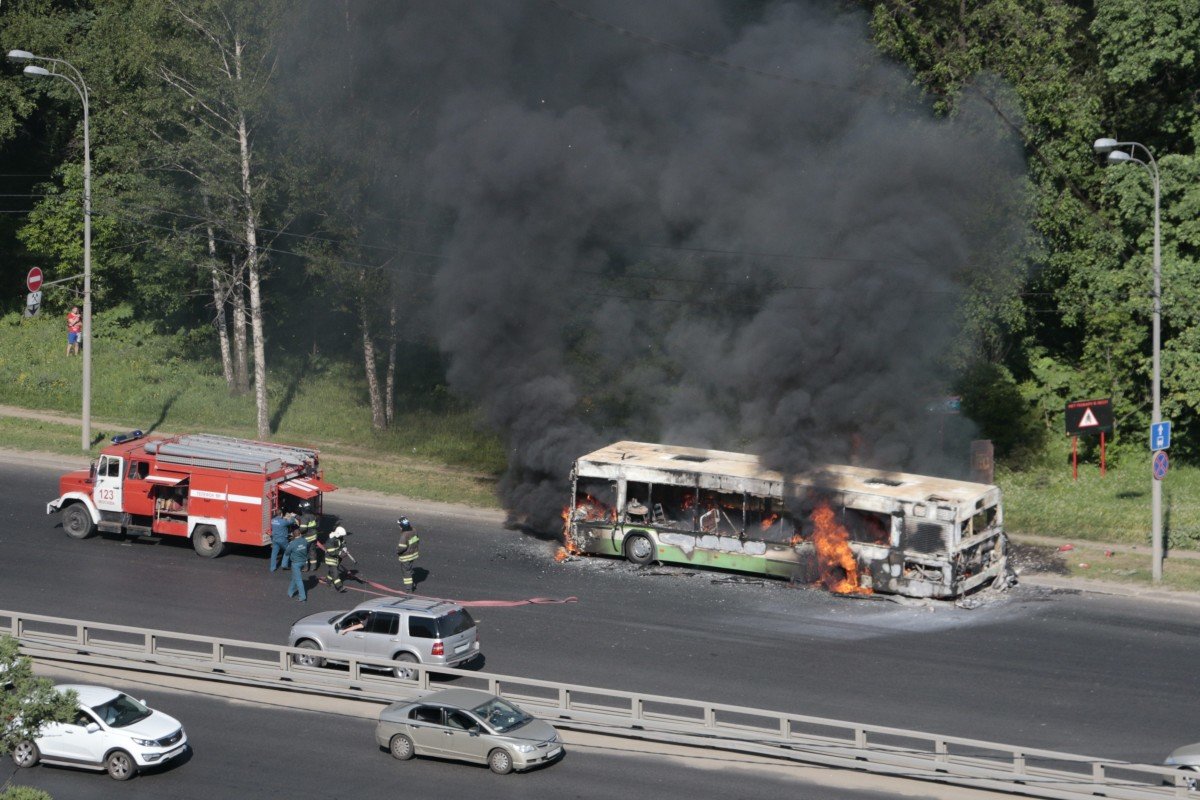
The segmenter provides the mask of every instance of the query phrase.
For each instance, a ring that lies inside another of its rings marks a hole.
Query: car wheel
[[[121,782],[130,779],[136,771],[136,765],[131,755],[122,750],[116,750],[109,754],[105,761],[105,767],[110,777]]]
[[[87,539],[95,533],[96,527],[85,505],[81,503],[73,503],[61,510],[61,520],[64,531],[71,537],[77,539]]]
[[[16,766],[20,768],[27,768],[35,766],[40,759],[40,752],[37,746],[34,742],[26,740],[16,744],[12,751],[12,758]]]
[[[415,748],[411,739],[407,736],[403,734],[396,734],[389,740],[389,749],[391,754],[395,759],[404,761],[412,759],[415,754]]]
[[[489,753],[488,760],[488,766],[494,773],[502,775],[512,772],[513,768],[513,761],[511,755],[505,750],[501,748],[496,748]]]
[[[217,558],[224,552],[225,544],[221,539],[216,528],[210,525],[197,525],[191,537],[196,554],[206,558]]]
[[[410,653],[404,652],[396,655],[393,660],[399,663],[393,668],[393,674],[398,678],[413,681],[418,680],[419,672],[416,668],[401,666],[401,664],[412,664],[419,663],[418,659]]]
[[[655,560],[655,547],[653,543],[647,536],[640,534],[635,534],[626,537],[624,543],[624,550],[627,560],[634,564],[645,565]]]
[[[293,657],[294,663],[302,666],[309,667],[320,668],[325,666],[325,659],[315,655],[305,653],[301,654],[297,654]],[[302,640],[296,646],[300,649],[304,650],[319,651],[320,649],[316,643],[310,640]]]

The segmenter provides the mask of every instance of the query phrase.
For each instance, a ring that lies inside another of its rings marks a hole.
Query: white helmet
[[[332,537],[344,538],[347,534],[347,531],[342,526],[338,526],[332,531],[331,536]]]

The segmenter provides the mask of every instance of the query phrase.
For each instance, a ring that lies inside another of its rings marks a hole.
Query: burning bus
[[[657,561],[754,573],[822,585],[833,592],[863,594],[882,592],[925,598],[953,598],[1007,574],[1000,489],[996,486],[849,466],[827,466],[791,477],[762,467],[755,455],[622,440],[577,459],[573,467],[571,503],[563,510],[566,551],[623,557],[639,565]]]

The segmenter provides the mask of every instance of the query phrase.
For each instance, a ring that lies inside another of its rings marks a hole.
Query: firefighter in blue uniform
[[[284,553],[284,559],[290,563],[291,575],[288,591],[288,597],[296,596],[300,601],[306,601],[306,591],[301,571],[302,565],[306,563],[308,544],[297,528],[291,532],[292,539]]]
[[[290,514],[274,517],[271,523],[271,551],[269,567],[270,572],[276,571],[279,565],[279,557],[286,549],[289,543],[291,529],[295,524],[294,515]],[[285,556],[281,566],[286,569],[290,565]]]
[[[403,581],[403,590],[410,592],[414,589],[414,566],[419,554],[419,537],[407,517],[402,516],[397,521],[401,532],[397,550],[398,559],[401,569]]]

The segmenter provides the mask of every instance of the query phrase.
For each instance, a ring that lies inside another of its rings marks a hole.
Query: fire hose
[[[534,597],[517,600],[466,600],[441,598],[407,592],[369,580],[359,574],[359,570],[346,570],[347,577],[371,587],[379,591],[374,591],[356,586],[344,586],[347,589],[379,597],[392,595],[414,597],[453,603],[463,607],[482,608],[515,607],[527,605],[578,603],[578,598],[574,596],[563,598]],[[357,561],[346,549],[342,551],[357,565]],[[318,577],[318,582],[331,585],[329,579]],[[316,546],[325,551],[324,545],[318,541]]]

